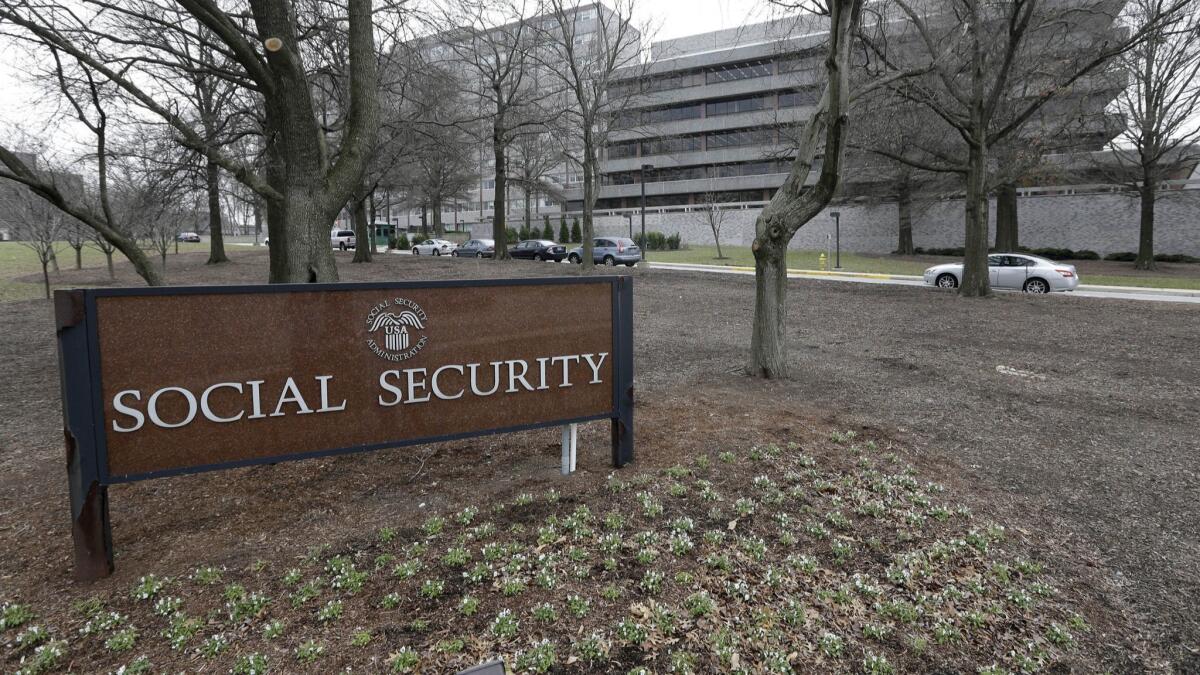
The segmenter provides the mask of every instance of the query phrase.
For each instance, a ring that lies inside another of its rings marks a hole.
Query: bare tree
[[[1019,137],[1023,129],[1047,103],[1070,92],[1090,74],[1102,79],[1108,62],[1145,38],[1146,30],[1126,32],[1111,26],[1116,17],[1113,5],[1103,0],[1057,3],[1034,0],[940,0],[931,3],[895,0],[901,21],[883,22],[879,25],[898,25],[908,32],[902,39],[893,39],[888,50],[875,45],[872,64],[887,70],[915,64],[931,71],[926,77],[906,79],[894,92],[926,107],[946,130],[947,137],[958,138],[965,147],[953,156],[931,158],[906,152],[886,153],[890,157],[924,170],[957,172],[965,178],[965,253],[960,295],[981,297],[991,293],[987,263],[988,243],[987,203],[991,148]],[[1087,50],[1062,48],[1079,40],[1091,40]]]
[[[509,259],[506,237],[508,150],[515,137],[529,128],[544,126],[558,115],[546,107],[547,95],[537,87],[533,73],[540,34],[526,17],[531,13],[528,0],[455,0],[448,4],[441,19],[444,30],[438,35],[436,48],[450,51],[445,63],[463,72],[460,80],[467,100],[476,99],[479,116],[463,125],[491,144],[494,182],[493,237],[496,241],[495,260]]]
[[[532,225],[533,203],[538,200],[540,194],[546,194],[561,200],[563,193],[561,187],[551,181],[551,177],[555,169],[561,165],[565,159],[560,144],[556,140],[553,133],[544,129],[535,129],[519,135],[513,143],[509,179],[513,185],[522,190],[524,198],[524,228],[529,229]]]
[[[728,259],[721,252],[720,233],[728,212],[724,207],[724,203],[728,201],[720,192],[708,191],[702,195],[699,205],[694,211],[702,222],[709,227],[713,235],[717,254],[715,259],[720,260]]]
[[[109,174],[112,155],[110,147],[110,112],[113,106],[112,96],[102,81],[97,80],[88,69],[72,69],[60,57],[58,51],[51,50],[52,63],[47,75],[68,105],[69,114],[90,132],[95,149],[94,162],[94,188],[91,192],[72,189],[58,181],[54,171],[38,171],[36,161],[29,162],[0,143],[0,177],[24,186],[53,206],[95,230],[97,234],[128,258],[138,274],[150,285],[161,285],[161,278],[133,237],[120,226],[113,213],[109,191]]]
[[[605,146],[616,115],[626,107],[637,89],[615,86],[618,80],[639,79],[645,53],[641,34],[631,23],[635,0],[615,0],[611,10],[599,3],[576,0],[549,0],[547,7],[556,25],[543,24],[542,30],[548,47],[544,53],[551,58],[545,62],[549,71],[559,76],[571,99],[565,109],[574,137],[565,147],[568,154],[581,168],[583,193],[582,212],[583,265],[585,269],[593,265],[594,207],[599,191],[599,152]]]
[[[90,237],[87,243],[95,248],[105,255],[106,262],[106,266],[110,279],[115,278],[115,271],[113,261],[113,254],[117,251],[116,247],[99,232],[92,229],[90,232]]]
[[[128,23],[157,26],[158,37],[189,32],[189,25],[171,21],[174,5],[163,0],[86,0],[68,5],[52,1],[4,0],[0,4],[0,19],[44,54],[65,55],[95,80],[111,83],[128,103],[170,125],[179,144],[210,159],[264,198],[271,241],[271,281],[278,282],[336,281],[337,272],[328,242],[328,228],[357,186],[373,146],[378,126],[377,70],[371,0],[347,0],[343,6],[319,3],[293,3],[286,0],[249,0],[248,7],[228,10],[213,0],[182,0],[180,6],[208,32],[204,38],[221,60],[198,65],[195,58],[181,56],[170,39],[128,39]],[[179,114],[179,107],[159,84],[163,77],[181,77],[198,67],[246,92],[262,111],[262,130],[267,140],[262,171],[244,163],[214,145],[204,132]],[[322,64],[311,64],[315,52],[305,42],[330,30],[345,31],[350,102],[335,124],[324,125],[318,115],[310,73]],[[30,177],[8,161],[14,155],[0,146],[0,159],[18,180]],[[79,209],[43,194],[60,208]]]
[[[67,220],[63,228],[62,234],[63,238],[74,251],[75,265],[76,270],[82,270],[82,250],[87,242],[90,232],[87,227],[78,221],[72,218]]]
[[[815,217],[833,197],[841,181],[841,166],[847,130],[851,44],[861,19],[863,0],[827,0],[806,6],[814,13],[809,19],[813,25],[827,24],[829,32],[828,51],[825,60],[826,87],[820,102],[806,124],[788,176],[757,219],[752,247],[755,258],[755,303],[749,369],[751,375],[768,378],[785,377],[787,373],[786,338],[785,334],[787,281],[786,262],[787,246],[800,228]],[[818,180],[810,187],[806,187],[819,148],[823,154]]]
[[[55,248],[62,237],[66,226],[64,215],[50,206],[27,189],[5,190],[3,201],[0,205],[13,238],[23,246],[34,252],[41,266],[46,300],[51,298],[50,290],[49,267],[55,256]]]
[[[1170,0],[1133,0],[1126,5],[1126,19],[1130,25],[1147,32],[1147,38],[1121,56],[1121,63],[1131,82],[1116,98],[1115,111],[1127,121],[1126,129],[1109,143],[1110,158],[1119,179],[1137,191],[1140,202],[1139,244],[1135,268],[1151,270],[1154,266],[1155,203],[1163,181],[1182,167],[1195,163],[1200,157],[1200,124],[1196,119],[1200,112],[1200,10],[1195,2],[1178,11]]]

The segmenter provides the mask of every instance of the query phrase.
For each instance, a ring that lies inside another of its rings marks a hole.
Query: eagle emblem
[[[419,334],[425,330],[427,319],[425,312],[417,305],[408,299],[396,298],[379,304],[368,315],[366,325],[368,336],[367,344],[377,355],[388,360],[397,361],[411,358],[425,343],[428,338]],[[378,334],[382,331],[382,340]]]

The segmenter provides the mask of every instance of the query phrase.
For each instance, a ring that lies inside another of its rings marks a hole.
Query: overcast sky
[[[738,26],[743,24],[766,20],[770,11],[768,3],[763,0],[644,0],[636,6],[636,13],[641,15],[638,19],[638,23],[649,21],[657,30],[652,39],[662,40]]]
[[[639,0],[635,4],[636,24],[649,24],[653,32],[651,37],[656,40],[668,39],[766,20],[771,10],[767,0]],[[37,92],[24,82],[25,78],[14,62],[23,60],[9,58],[0,63],[0,122],[16,123],[26,126],[44,116],[46,112],[31,104]]]

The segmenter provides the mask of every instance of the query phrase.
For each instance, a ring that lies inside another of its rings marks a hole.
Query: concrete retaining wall
[[[1020,242],[1030,248],[1051,247],[1094,250],[1101,254],[1137,250],[1139,203],[1134,193],[1102,193],[1092,194],[1019,197]],[[871,253],[889,253],[897,247],[897,206],[894,202],[873,204],[841,205],[832,209],[840,212],[842,250]],[[1161,195],[1156,208],[1156,252],[1200,256],[1200,190],[1187,190]],[[914,203],[912,234],[916,247],[955,247],[964,245],[963,202],[959,200]],[[669,234],[678,232],[688,245],[712,245],[713,234],[703,213],[657,213],[647,211],[645,229]],[[747,247],[753,239],[754,222],[760,209],[727,210],[721,229],[721,243]],[[834,232],[834,220],[824,213],[800,229],[790,247],[797,249],[823,249]],[[614,236],[628,234],[628,220],[622,216],[599,216],[596,220],[596,233]],[[472,226],[474,236],[490,236],[490,224]],[[994,240],[994,201],[989,210],[989,240]],[[641,228],[636,212],[632,220],[635,232]]]

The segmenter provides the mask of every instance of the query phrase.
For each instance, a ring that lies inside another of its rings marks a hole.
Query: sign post
[[[55,299],[76,577],[97,579],[113,572],[107,491],[109,485],[175,475],[441,441],[526,429],[563,427],[564,473],[573,471],[577,423],[610,419],[613,465],[619,467],[633,460],[632,278],[605,277],[340,284],[60,290]],[[548,305],[572,312],[570,322],[522,310]]]

